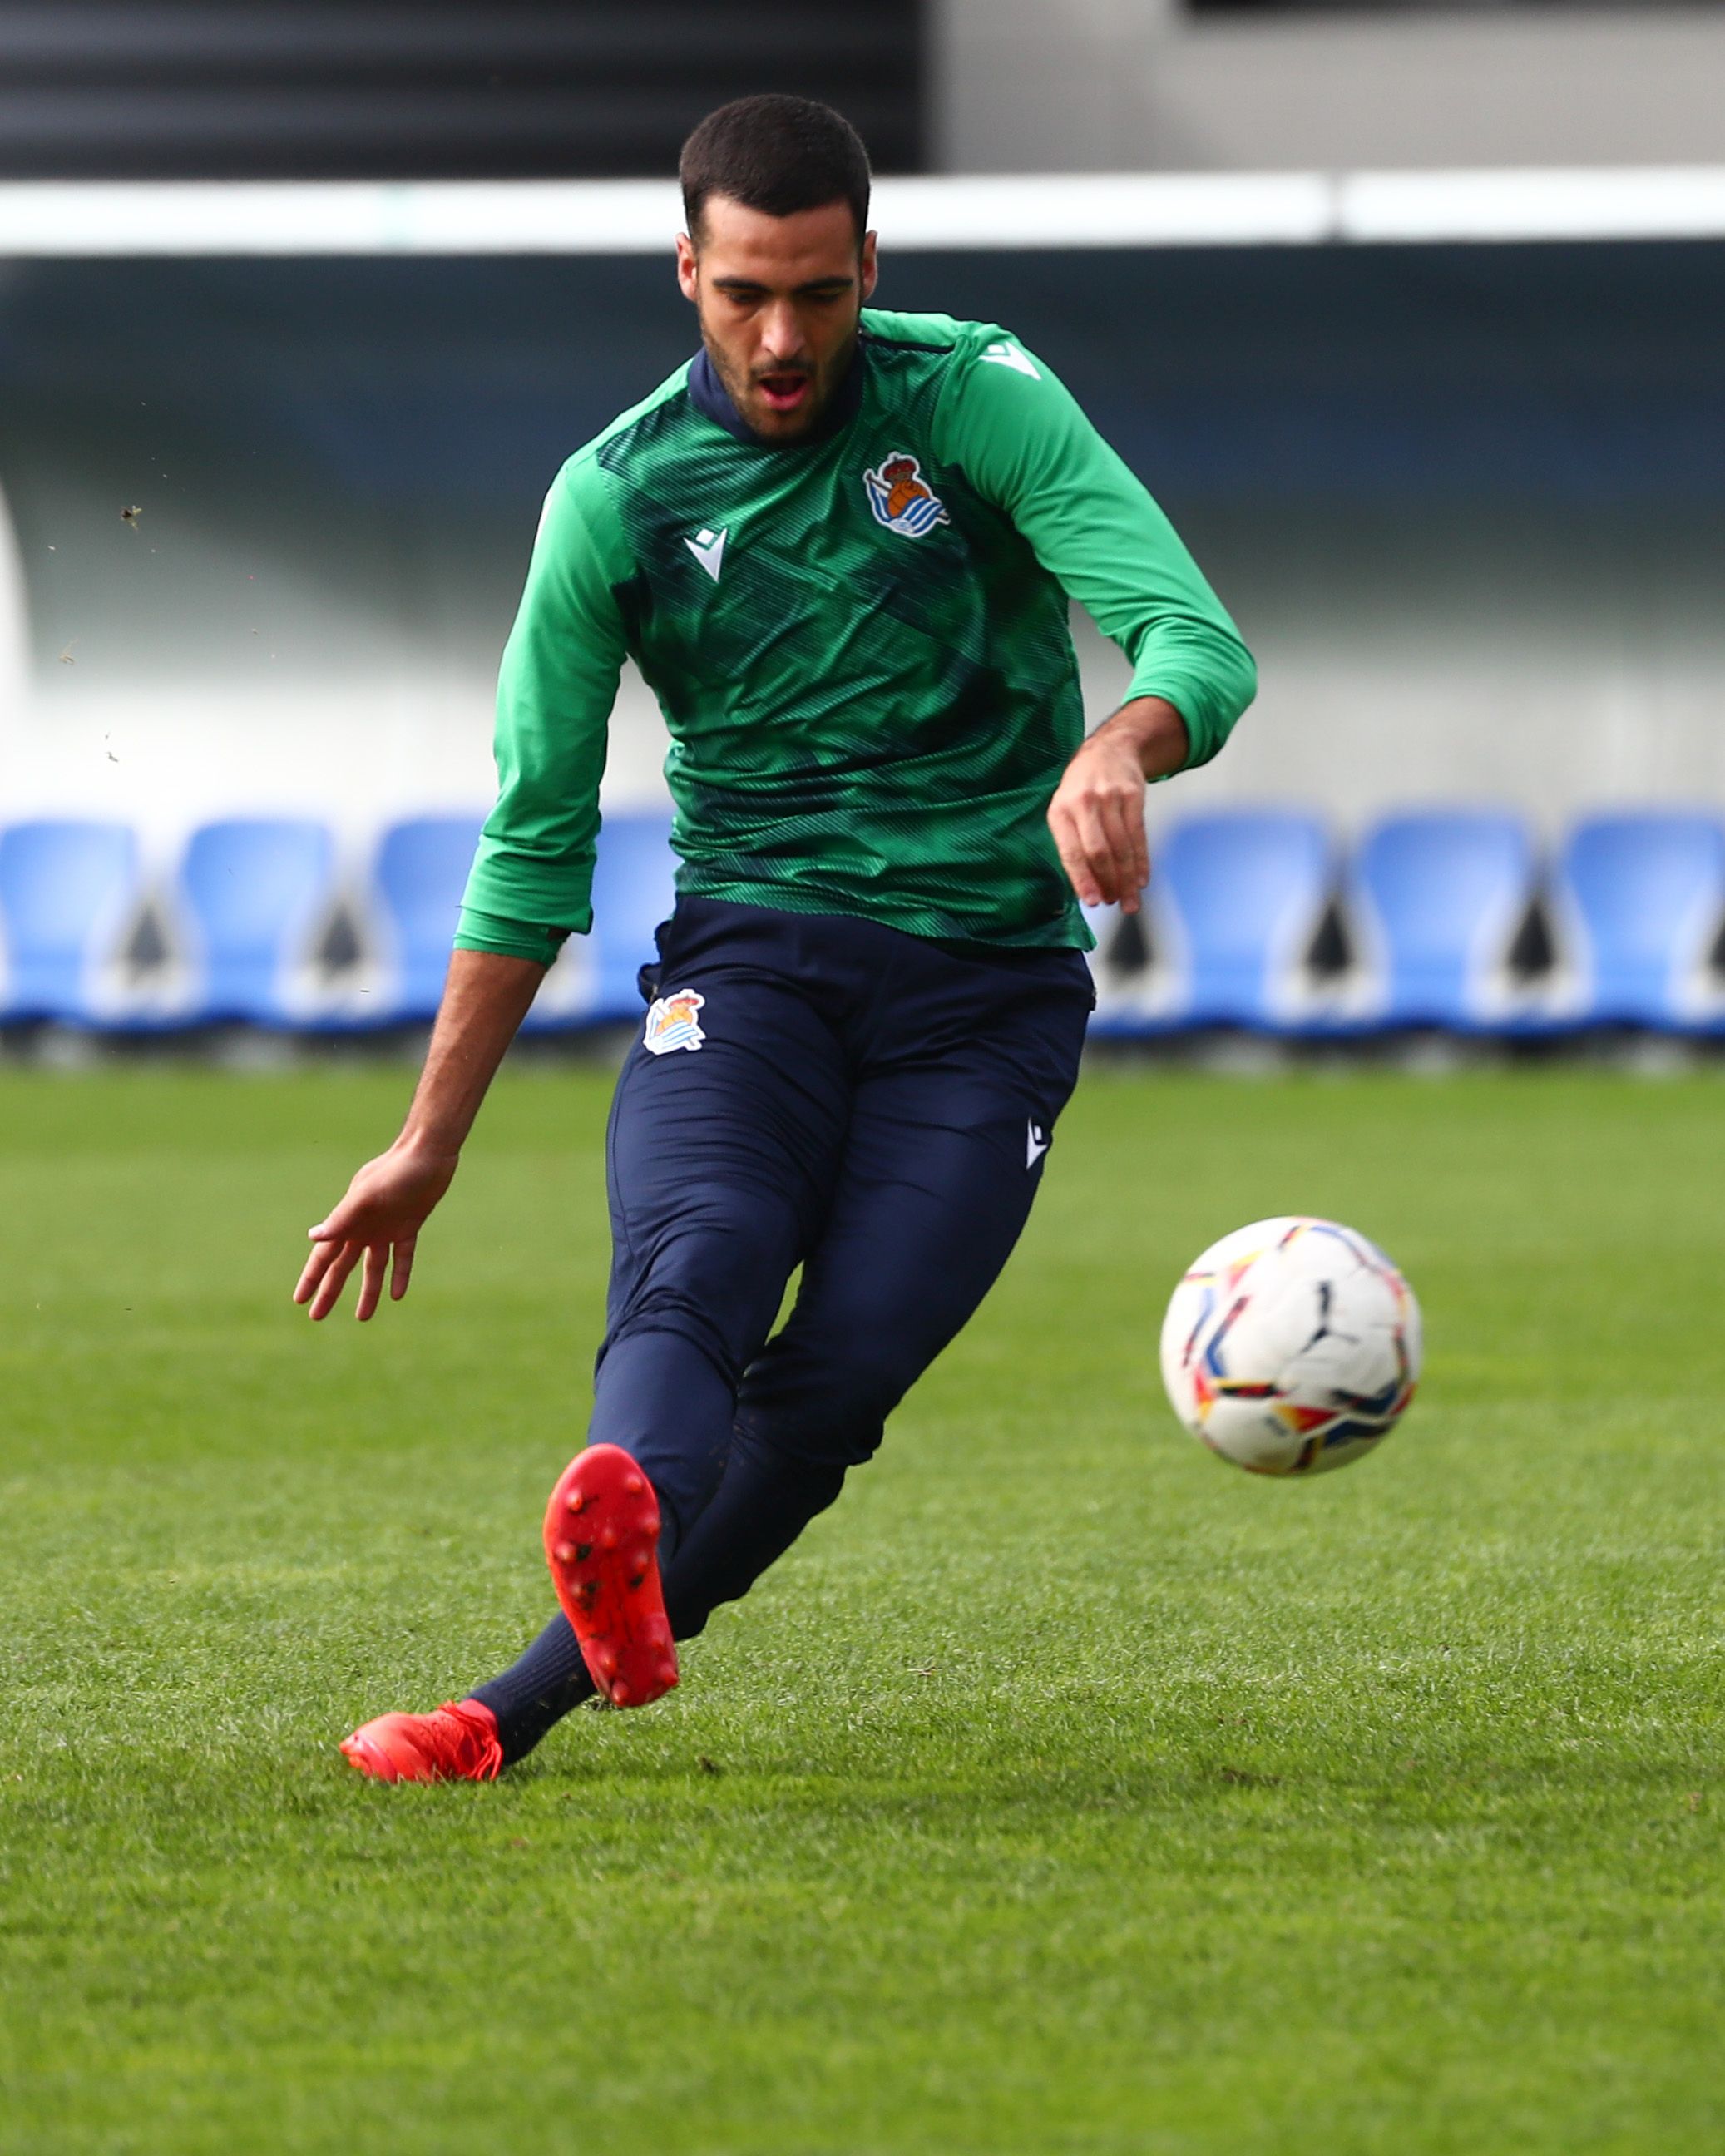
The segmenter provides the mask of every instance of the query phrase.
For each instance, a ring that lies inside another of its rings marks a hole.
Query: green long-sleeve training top
[[[551,489],[501,675],[495,740],[500,788],[468,884],[457,945],[550,962],[566,933],[587,930],[608,721],[624,657],[633,657],[660,703],[673,742],[666,762],[680,891],[784,910],[860,916],[916,935],[965,944],[1088,947],[1091,941],[1045,823],[1048,801],[1085,728],[1066,598],[1077,599],[1132,663],[1130,695],[1165,697],[1185,720],[1194,766],[1214,757],[1255,690],[1255,666],[1237,631],[1159,507],[1045,365],[999,326],[865,310],[856,362],[816,439],[790,446],[761,442],[743,424],[701,355],[568,459]]]

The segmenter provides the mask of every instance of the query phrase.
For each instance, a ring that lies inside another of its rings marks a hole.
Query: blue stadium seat
[[[1319,820],[1301,813],[1264,810],[1223,812],[1192,816],[1174,824],[1153,852],[1152,894],[1158,948],[1172,960],[1175,977],[1172,992],[1161,1000],[1156,1023],[1163,1026],[1236,1025],[1275,1029],[1297,1026],[1300,1018],[1299,968],[1328,895],[1331,859],[1327,837]]]
[[[670,915],[674,904],[675,860],[670,847],[670,818],[667,813],[649,811],[607,815],[599,832],[593,890],[593,978],[591,999],[583,1015],[593,1022],[636,1021],[643,1012],[636,978],[639,968],[655,956],[654,929]]]
[[[1695,811],[1611,814],[1583,820],[1572,833],[1563,855],[1558,889],[1559,919],[1572,944],[1580,981],[1577,1022],[1681,1029],[1711,1018],[1718,1006],[1705,978],[1709,947],[1725,914],[1725,828],[1712,816]]]
[[[1368,1009],[1374,1022],[1389,1026],[1435,1026],[1468,1030],[1507,1019],[1512,1007],[1504,961],[1533,888],[1534,852],[1525,825],[1512,814],[1456,810],[1401,814],[1384,819],[1367,835],[1356,856],[1352,882],[1353,910],[1372,977]]]
[[[182,867],[181,887],[188,918],[197,980],[188,1017],[200,1021],[244,1020],[266,1024],[293,1024],[312,1014],[294,991],[294,974],[307,958],[310,938],[331,896],[334,847],[326,825],[310,819],[237,819],[211,823],[193,833]]]
[[[373,1016],[381,1022],[429,1019],[439,1004],[463,892],[479,839],[482,819],[475,814],[408,819],[389,828],[381,842],[374,874],[377,925],[384,947],[387,977],[380,988]]]
[[[110,822],[45,819],[19,824],[0,834],[0,936],[3,936],[7,962],[0,990],[0,1017],[101,1022],[99,968],[114,955],[122,928],[139,892],[136,839],[127,827]]]

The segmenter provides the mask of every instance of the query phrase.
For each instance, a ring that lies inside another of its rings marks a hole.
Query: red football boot
[[[676,1659],[656,1558],[660,1513],[649,1481],[634,1460],[619,1446],[599,1443],[579,1454],[554,1486],[543,1526],[546,1551],[560,1605],[576,1635],[589,1672],[601,1693],[617,1707],[641,1707],[660,1697],[679,1681]]]
[[[495,1715],[480,1702],[470,1701],[445,1704],[429,1714],[389,1713],[364,1724],[343,1742],[339,1749],[360,1773],[386,1782],[430,1781],[459,1779],[487,1781],[496,1778],[504,1763]]]

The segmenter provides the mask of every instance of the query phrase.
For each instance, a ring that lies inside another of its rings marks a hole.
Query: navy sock
[[[665,1581],[667,1608],[676,1638],[683,1640],[701,1632],[715,1607],[740,1597],[788,1548],[811,1519],[835,1500],[845,1477],[843,1467],[806,1462],[755,1446],[738,1430],[717,1492],[683,1545],[666,1559]],[[572,1630],[560,1610],[514,1665],[469,1695],[489,1708],[496,1718],[506,1764],[531,1751],[557,1721],[597,1693]]]
[[[574,1632],[560,1609],[514,1665],[470,1694],[495,1716],[506,1764],[529,1753],[557,1721],[596,1693],[597,1688],[588,1671]]]

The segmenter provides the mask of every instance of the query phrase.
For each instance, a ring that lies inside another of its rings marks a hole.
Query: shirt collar
[[[861,406],[865,381],[865,338],[860,336],[850,367],[814,431],[787,442],[772,441],[757,434],[742,418],[703,346],[691,364],[688,392],[697,409],[740,441],[763,448],[792,449],[812,446],[829,439],[848,425]]]

